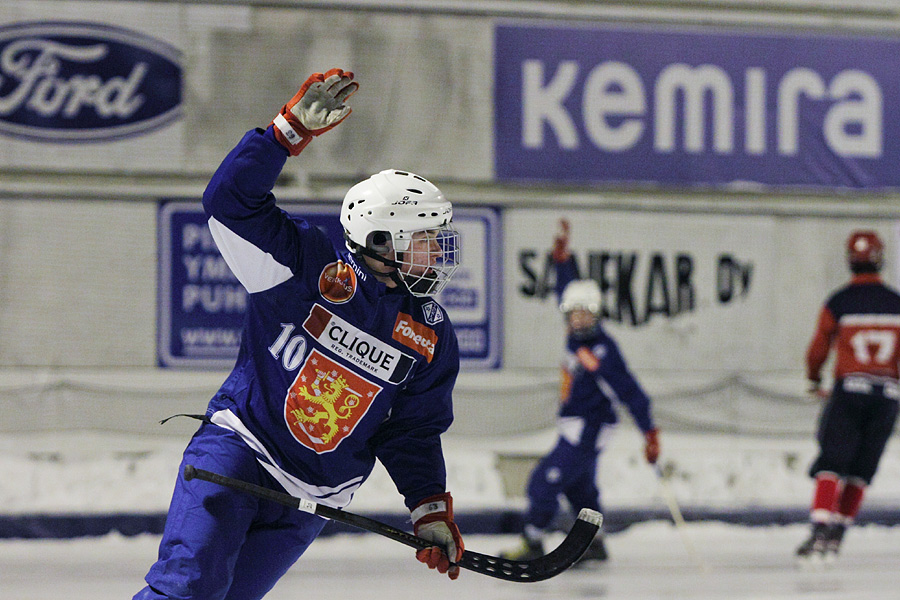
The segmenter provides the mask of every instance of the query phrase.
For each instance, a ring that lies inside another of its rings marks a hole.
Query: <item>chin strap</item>
[[[397,285],[407,290],[410,289],[398,271],[402,265],[394,260],[388,259],[370,248],[360,245],[347,238],[348,244],[352,252],[374,259],[388,267],[392,267],[394,270],[388,273],[379,273],[374,271],[367,265],[365,261],[360,261],[360,265],[375,276],[387,276]]]
[[[345,235],[345,240],[349,249],[353,252],[359,254],[372,258],[387,266],[397,269],[401,268],[401,264],[393,260],[387,258],[372,249],[352,241]],[[372,270],[362,260],[361,265],[370,271]]]
[[[376,272],[364,261],[359,261],[360,266],[376,277],[388,277],[397,287],[414,295],[421,296],[429,295],[434,287],[437,277],[433,274],[426,274],[408,281],[401,275],[403,264],[394,260],[388,259],[371,248],[359,245],[345,236],[348,249],[355,254],[371,258],[394,270],[387,273]],[[404,253],[398,253],[401,260]]]
[[[393,282],[403,289],[410,290],[404,279],[400,276],[399,271],[396,269],[387,274]]]

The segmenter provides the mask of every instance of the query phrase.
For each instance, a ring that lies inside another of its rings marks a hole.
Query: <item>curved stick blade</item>
[[[548,554],[529,561],[517,561],[465,551],[459,563],[462,568],[505,580],[525,583],[541,581],[555,576],[572,566],[585,552],[596,535],[602,522],[602,515],[598,512],[588,509],[582,509],[572,529],[560,545]]]

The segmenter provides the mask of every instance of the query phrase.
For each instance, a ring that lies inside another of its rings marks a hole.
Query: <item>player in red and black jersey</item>
[[[848,263],[853,275],[850,283],[834,293],[821,310],[817,326],[807,352],[807,376],[811,383],[811,392],[820,397],[827,397],[820,387],[822,368],[832,348],[835,352],[834,386],[822,413],[817,437],[821,451],[809,470],[816,483],[811,509],[812,536],[797,549],[797,555],[803,558],[816,557],[833,558],[838,550],[846,528],[852,523],[860,508],[866,486],[871,482],[898,415],[900,352],[900,295],[884,284],[879,275],[883,256],[883,243],[873,231],[855,231],[849,238],[847,244]]]

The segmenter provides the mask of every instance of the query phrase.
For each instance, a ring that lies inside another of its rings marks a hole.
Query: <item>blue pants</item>
[[[187,446],[168,513],[158,559],[145,578],[148,585],[134,596],[134,600],[176,599],[181,600],[252,600],[261,598],[269,591],[319,534],[326,521],[320,517],[215,484],[199,480],[185,481],[182,476],[184,465],[188,464],[274,489],[281,488],[257,462],[254,452],[232,431],[210,424],[203,424]]]
[[[599,453],[596,449],[582,446],[573,446],[563,439],[559,439],[555,448],[540,461],[531,474],[527,488],[529,508],[524,522],[539,529],[547,529],[559,509],[559,495],[565,496],[573,510],[577,513],[582,507],[600,511],[600,493],[596,483],[596,472]]]

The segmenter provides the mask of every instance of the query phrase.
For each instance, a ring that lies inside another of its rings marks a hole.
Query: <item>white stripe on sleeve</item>
[[[265,252],[229,229],[211,216],[208,222],[210,230],[219,250],[230,268],[237,278],[249,293],[260,292],[276,286],[291,278],[293,274],[289,268],[276,261],[272,255]]]

